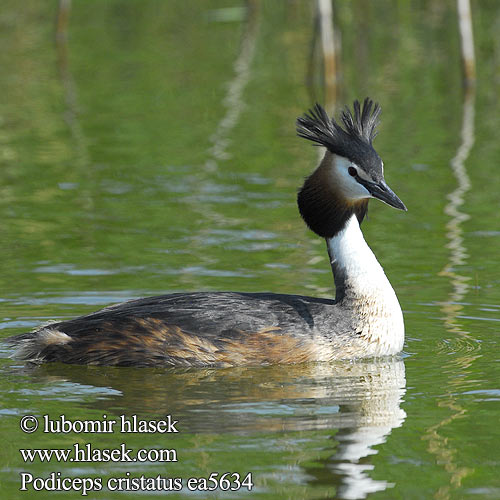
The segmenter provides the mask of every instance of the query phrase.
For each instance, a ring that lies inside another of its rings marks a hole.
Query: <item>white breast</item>
[[[404,326],[402,312],[396,295],[381,266],[365,241],[356,217],[354,214],[346,224],[345,228],[332,238],[327,240],[329,252],[333,259],[336,271],[344,278],[345,296],[339,305],[350,309],[358,323],[356,333],[366,340],[370,355],[377,355],[394,354],[402,350],[404,339]]]

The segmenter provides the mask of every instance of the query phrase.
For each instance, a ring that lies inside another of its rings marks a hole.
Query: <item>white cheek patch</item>
[[[351,161],[339,156],[334,156],[331,175],[332,175],[332,182],[344,197],[348,199],[355,200],[370,198],[372,197],[369,191],[352,176],[348,172],[349,167],[353,165]],[[367,174],[358,167],[355,166],[360,177],[368,179]]]
[[[357,166],[358,165],[352,164],[355,165],[358,175],[358,176],[364,180],[371,182],[373,182],[373,181],[367,173],[362,169]]]

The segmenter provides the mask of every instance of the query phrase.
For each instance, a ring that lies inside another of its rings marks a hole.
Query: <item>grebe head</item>
[[[320,236],[329,238],[341,230],[352,214],[356,214],[360,223],[366,213],[368,200],[372,198],[376,198],[397,209],[406,210],[405,205],[389,187],[385,181],[383,173],[383,162],[373,147],[372,142],[377,133],[376,128],[379,122],[381,107],[366,97],[362,109],[358,100],[354,101],[354,116],[347,107],[341,114],[342,127],[334,118],[329,118],[325,110],[318,104],[307,114],[297,119],[297,132],[299,136],[326,147],[327,151],[319,166],[311,176],[307,178],[298,195],[298,202],[300,213],[309,227]]]

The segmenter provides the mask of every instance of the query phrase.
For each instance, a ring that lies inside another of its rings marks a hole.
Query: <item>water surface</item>
[[[369,95],[383,106],[382,124],[375,145],[384,160],[388,182],[410,209],[405,214],[373,201],[363,230],[398,294],[404,312],[407,334],[404,354],[395,359],[316,365],[180,370],[81,367],[56,364],[34,368],[9,360],[4,349],[0,365],[1,487],[4,498],[27,498],[32,492],[19,492],[21,471],[45,478],[55,470],[65,477],[117,478],[122,477],[208,477],[213,472],[253,473],[253,492],[173,492],[168,498],[418,498],[427,499],[500,498],[498,446],[500,292],[498,208],[499,49],[497,41],[500,7],[495,3],[472,4],[478,77],[475,93],[463,91],[455,3],[361,2],[335,4],[335,25],[341,40],[339,104]],[[49,320],[68,318],[129,298],[179,291],[210,290],[269,291],[330,297],[335,293],[324,245],[302,225],[295,206],[296,188],[317,163],[317,150],[295,137],[294,119],[323,96],[318,53],[311,59],[314,24],[314,3],[277,1],[246,4],[234,1],[71,2],[68,21],[55,34],[58,4],[4,2],[1,15],[0,136],[0,336],[23,332]],[[117,419],[121,415],[160,420],[169,414],[179,421],[177,434],[76,434],[22,433],[18,425],[23,415],[80,420]],[[75,446],[177,449],[178,462],[23,462],[19,448],[70,448]],[[89,492],[89,498],[125,498],[125,491]],[[69,491],[60,497],[80,498],[80,491]],[[38,498],[53,498],[53,492],[41,491]]]

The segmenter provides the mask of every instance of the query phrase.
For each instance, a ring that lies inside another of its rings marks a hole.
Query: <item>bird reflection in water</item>
[[[405,366],[401,357],[352,362],[229,368],[225,369],[143,369],[107,367],[82,367],[51,364],[34,367],[32,375],[40,382],[50,382],[54,388],[60,383],[71,383],[72,393],[78,395],[80,389],[85,394],[84,401],[88,401],[88,387],[101,388],[98,399],[82,403],[109,415],[118,412],[158,418],[170,413],[182,423],[182,434],[244,434],[246,443],[251,444],[254,438],[258,441],[261,453],[267,453],[262,435],[271,436],[276,433],[282,443],[291,437],[285,453],[295,455],[293,462],[309,485],[325,488],[335,487],[335,498],[352,499],[365,498],[370,492],[383,491],[392,486],[390,481],[370,477],[375,468],[371,458],[387,440],[393,430],[403,424],[406,414],[400,406],[405,390]],[[322,449],[322,458],[311,457],[305,449]],[[296,431],[300,431],[300,444],[297,443]]]

